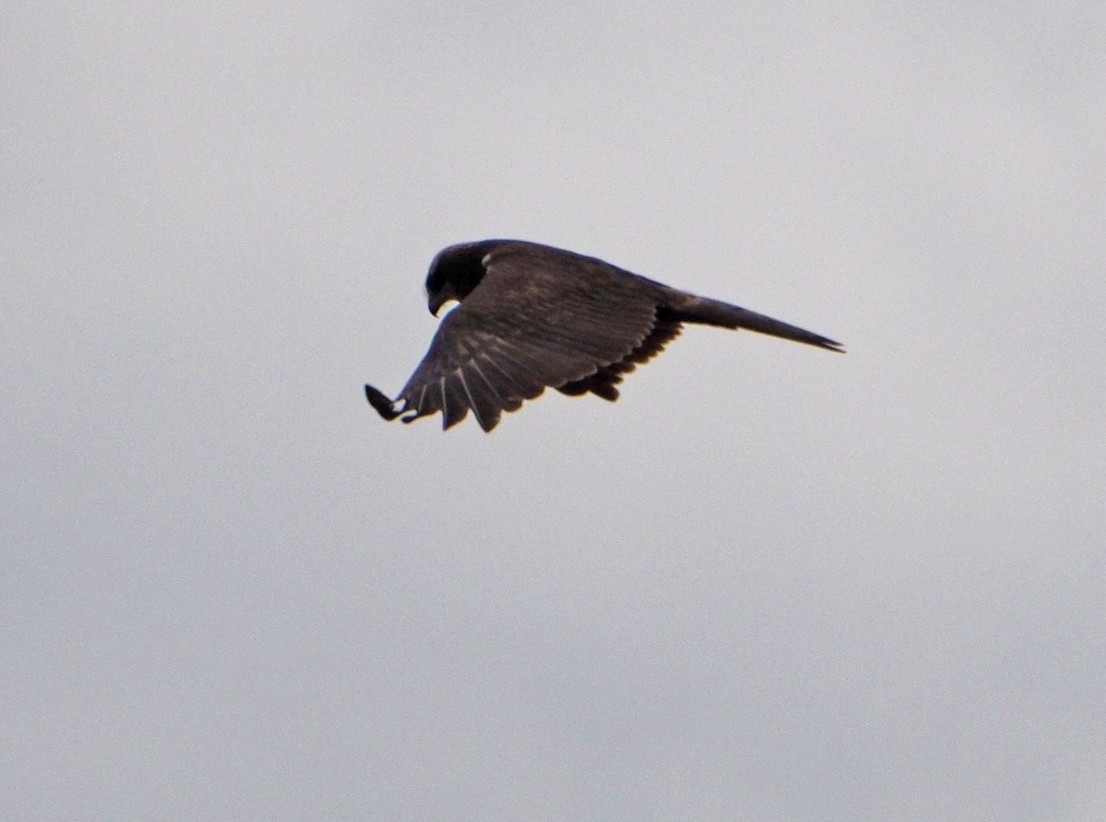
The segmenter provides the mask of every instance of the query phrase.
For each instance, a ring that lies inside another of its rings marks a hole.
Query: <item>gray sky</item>
[[[1100,819],[1106,817],[1106,206],[1106,16],[1100,3],[703,4],[323,3],[247,4],[3,3],[0,42],[0,317],[5,415],[0,503],[0,807],[5,818],[688,819]],[[472,420],[443,436],[437,420],[386,426],[363,401],[363,382],[398,391],[435,331],[421,288],[428,261],[444,244],[492,236],[522,237],[590,253],[665,282],[744,305],[844,341],[846,357],[757,336],[694,328],[628,382],[618,405],[549,393],[484,436]]]

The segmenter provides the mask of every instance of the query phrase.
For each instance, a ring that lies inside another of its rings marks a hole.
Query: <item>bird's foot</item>
[[[372,386],[366,384],[365,389],[366,395],[369,403],[380,415],[383,419],[390,421],[399,416],[403,412],[395,410],[395,403],[379,390]]]

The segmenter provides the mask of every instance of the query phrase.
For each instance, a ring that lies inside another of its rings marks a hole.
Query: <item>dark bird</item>
[[[463,420],[471,408],[484,432],[495,428],[503,411],[514,412],[527,400],[538,397],[547,386],[573,397],[590,392],[612,402],[618,398],[622,377],[660,353],[680,332],[683,322],[746,329],[839,352],[842,346],[833,340],[743,308],[678,290],[591,257],[543,245],[517,240],[487,240],[446,247],[433,259],[426,280],[429,309],[434,316],[450,300],[461,304],[444,317],[426,354],[394,402],[373,386],[365,385],[368,401],[387,421],[402,415],[404,423],[442,411],[444,430]]]

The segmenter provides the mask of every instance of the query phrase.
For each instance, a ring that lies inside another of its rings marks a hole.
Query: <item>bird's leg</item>
[[[386,420],[390,421],[399,416],[402,412],[395,409],[395,403],[379,390],[372,386],[365,384],[365,390],[368,401],[373,408]]]

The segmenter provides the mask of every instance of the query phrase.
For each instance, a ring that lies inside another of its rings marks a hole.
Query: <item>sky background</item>
[[[0,810],[5,819],[908,819],[1106,819],[1106,18],[1101,2],[978,3],[420,3],[0,3],[0,356],[5,424],[0,428]],[[363,383],[398,392],[436,330],[421,287],[430,258],[444,245],[499,235],[569,247],[688,290],[735,302],[845,342],[845,357],[752,334],[694,328],[628,380],[618,404],[548,393],[484,435],[472,419],[443,435],[438,419],[387,425],[364,403]]]

